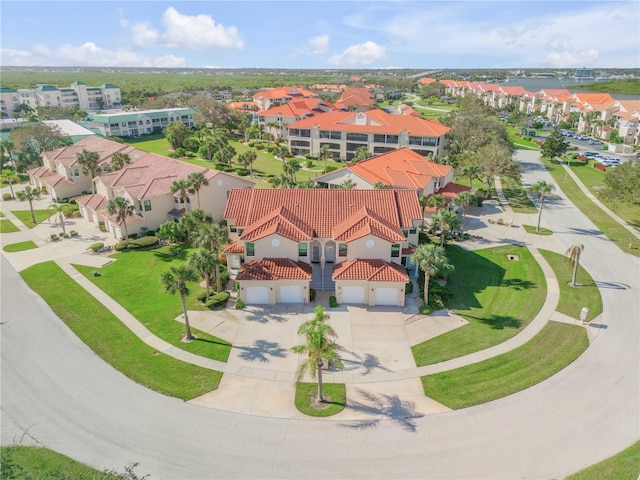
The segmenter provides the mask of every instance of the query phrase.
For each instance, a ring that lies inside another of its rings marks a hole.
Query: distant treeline
[[[597,82],[589,84],[572,85],[568,85],[567,88],[572,89],[581,89],[590,91],[594,91],[606,93],[617,94],[640,95],[640,80],[636,79],[626,79],[622,80],[613,80]]]

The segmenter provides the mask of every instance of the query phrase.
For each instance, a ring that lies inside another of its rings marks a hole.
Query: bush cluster
[[[105,246],[103,242],[97,242],[92,244],[89,247],[89,249],[96,253]]]
[[[154,236],[146,236],[139,238],[130,238],[128,244],[130,250],[137,249],[146,248],[158,245],[158,237]],[[118,251],[125,249],[126,241],[122,240],[115,245],[115,250]]]
[[[335,296],[330,296],[329,299],[329,306],[332,308],[334,308],[338,306],[338,304],[337,300]]]
[[[237,300],[234,305],[235,309],[241,310],[242,309],[245,307],[245,303],[241,300]]]
[[[228,300],[230,296],[230,292],[224,291],[216,294],[210,297],[205,304],[206,308],[213,309],[220,308],[226,305]]]

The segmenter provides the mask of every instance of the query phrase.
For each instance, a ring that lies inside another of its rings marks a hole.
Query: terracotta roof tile
[[[247,241],[254,241],[275,233],[291,240],[298,242],[313,239],[313,228],[294,215],[291,211],[281,206],[266,216],[247,226],[240,238]]]
[[[97,211],[102,211],[107,209],[108,199],[104,195],[100,194],[94,194],[85,196],[76,199],[77,204],[84,206],[92,210]]]
[[[333,269],[332,278],[334,281],[341,280],[362,280],[382,282],[400,282],[405,283],[410,281],[405,268],[401,265],[393,264],[379,259],[359,259],[351,261],[347,261],[334,265]]]
[[[287,86],[289,87],[279,87],[266,89],[255,94],[253,98],[263,98],[276,99],[283,98],[306,97],[318,97],[318,94],[309,90],[299,87]]]
[[[265,258],[253,261],[242,265],[236,277],[236,280],[277,280],[281,279],[300,280],[310,280],[312,276],[312,266],[306,263],[294,261],[287,258]]]
[[[373,235],[388,241],[392,243],[404,241],[405,238],[400,229],[396,226],[389,224],[365,206],[353,215],[334,227],[332,238],[338,241],[350,242],[368,235]]]
[[[244,249],[243,245],[239,242],[235,242],[228,245],[227,246],[223,251],[223,253],[228,254],[244,254]]]

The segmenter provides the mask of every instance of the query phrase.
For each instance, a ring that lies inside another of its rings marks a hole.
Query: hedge
[[[128,247],[130,250],[150,247],[158,245],[158,236],[145,236],[138,238],[130,238],[128,243]],[[115,245],[115,250],[119,251],[125,249],[126,244],[126,240],[122,240]]]
[[[205,304],[207,308],[212,309],[221,307],[225,306],[230,296],[229,292],[224,291],[216,294],[210,297],[209,299]]]

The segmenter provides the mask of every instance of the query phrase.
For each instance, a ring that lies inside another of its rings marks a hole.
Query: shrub
[[[314,301],[316,297],[316,293],[317,293],[315,289],[310,289],[310,293],[309,291],[310,296],[309,297],[311,302],[313,302]]]
[[[132,250],[137,249],[146,248],[158,245],[158,237],[154,236],[145,236],[147,237],[135,238],[129,238],[129,249]],[[126,244],[126,240],[122,240],[115,245],[115,250],[120,251],[124,249]]]
[[[133,234],[129,234],[128,236],[130,240],[139,238],[137,233],[131,233]]]
[[[234,172],[234,169],[232,167],[228,167],[228,166],[224,168],[223,167],[222,171],[227,173]]]
[[[419,312],[424,315],[427,315],[431,313],[432,311],[432,310],[429,306],[429,305],[424,304],[419,307]]]
[[[168,153],[168,157],[173,158],[177,158],[181,156],[175,151],[171,151]]]
[[[501,218],[499,218],[496,223],[499,225],[503,225],[504,223],[503,219]]]
[[[66,239],[70,238],[70,235],[65,233],[65,234],[62,236]]]
[[[73,230],[69,232],[70,236],[73,237],[74,237],[78,236],[78,232]]]
[[[156,232],[152,230],[150,230],[145,233],[146,236],[155,236]]]
[[[186,153],[186,150],[184,148],[180,147],[175,150],[175,151],[178,156],[184,157]]]
[[[208,301],[205,304],[207,308],[212,309],[219,308],[225,306],[230,296],[230,293],[225,291],[226,292],[221,292],[214,295],[210,297]]]
[[[207,292],[208,291],[204,290],[199,293],[196,295],[197,300],[203,303],[207,300]]]
[[[337,170],[337,167],[335,166],[327,166],[323,173],[328,173]]]
[[[50,235],[51,239],[51,240],[55,241],[58,240],[58,235],[56,234],[52,234]]]
[[[89,249],[96,253],[105,246],[103,242],[96,242],[89,246]]]
[[[413,283],[410,281],[405,284],[405,295],[407,294],[411,294],[413,291]]]
[[[3,193],[3,200],[5,201],[13,199],[13,198],[10,193]]]
[[[306,168],[312,168],[313,164],[313,161],[311,160],[306,160],[305,163]]]
[[[234,290],[237,292],[241,291],[240,290],[240,285],[238,281],[235,281],[234,286]]]
[[[245,303],[241,300],[237,300],[234,305],[235,309],[241,310],[242,309],[245,307]]]
[[[99,225],[99,230],[102,232],[106,232],[106,230],[105,223],[103,222],[99,222],[98,227]]]
[[[337,300],[335,296],[330,296],[329,299],[329,306],[332,308],[334,308],[338,306],[338,304]]]
[[[256,144],[256,142],[254,141],[249,141],[248,144],[249,147],[254,147]]]
[[[261,144],[257,144],[259,145],[255,145],[255,148],[258,150],[263,150],[265,149],[265,145]]]
[[[238,168],[239,169],[235,169],[236,174],[239,176],[246,176],[250,173],[247,170]]]

